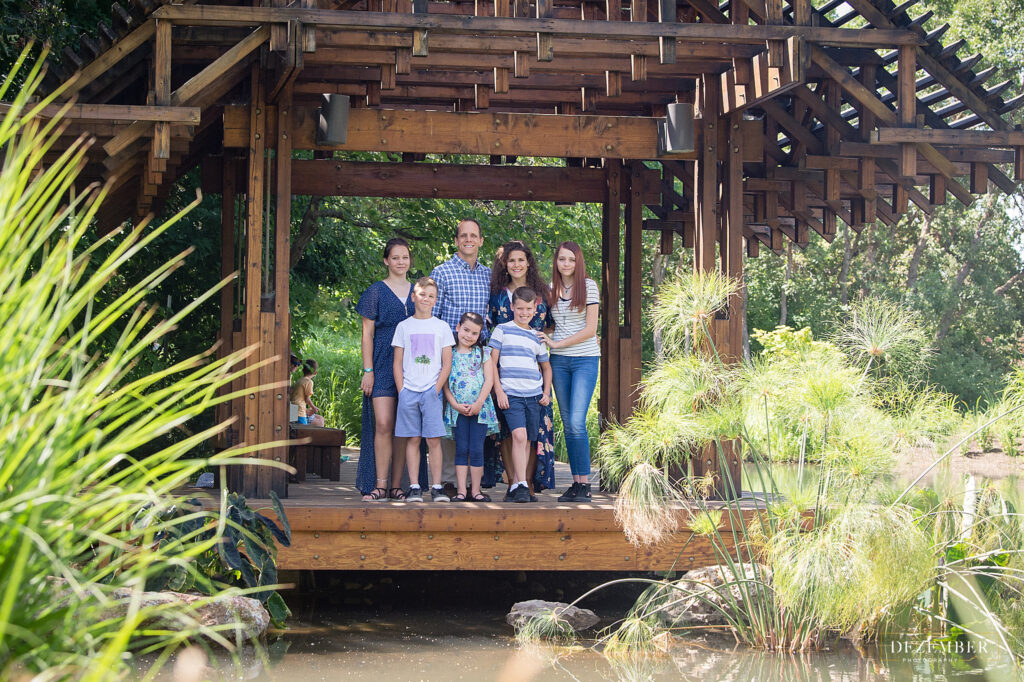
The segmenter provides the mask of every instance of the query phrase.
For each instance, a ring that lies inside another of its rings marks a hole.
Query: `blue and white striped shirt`
[[[546,346],[537,339],[536,332],[531,329],[522,329],[512,321],[498,326],[493,330],[489,345],[493,349],[499,351],[499,377],[502,390],[510,396],[525,397],[537,396],[543,393],[543,379],[538,362],[548,362],[549,358]]]
[[[437,266],[430,275],[438,285],[438,297],[432,314],[447,323],[454,331],[463,313],[468,312],[476,312],[486,319],[491,275],[491,269],[478,262],[472,268],[457,252],[451,259]],[[481,333],[486,338],[486,327]]]

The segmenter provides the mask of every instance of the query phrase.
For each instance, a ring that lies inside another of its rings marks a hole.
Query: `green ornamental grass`
[[[157,539],[193,521],[192,514],[159,514],[184,502],[175,492],[205,468],[233,461],[242,451],[205,459],[190,459],[192,451],[226,425],[195,433],[175,442],[160,439],[223,399],[216,392],[240,375],[244,351],[218,359],[211,353],[186,359],[151,375],[132,372],[146,350],[181,323],[213,290],[163,321],[148,298],[150,290],[186,261],[187,252],[160,266],[139,282],[108,286],[125,262],[141,257],[149,244],[175,221],[91,240],[93,218],[106,195],[104,187],[81,187],[75,182],[90,142],[81,138],[52,163],[43,164],[63,127],[59,119],[41,121],[32,114],[53,101],[53,95],[31,103],[42,77],[41,62],[26,68],[23,56],[17,67],[28,71],[23,89],[13,94],[10,74],[0,86],[0,100],[9,96],[13,105],[0,124],[0,348],[0,680],[38,672],[38,679],[110,680],[127,676],[132,667],[130,651],[154,653],[157,666],[178,646],[199,635],[232,650],[237,642],[233,625],[215,629],[198,624],[191,608],[143,605],[140,594],[172,566],[195,571],[193,559],[217,547],[227,523],[224,514],[206,541],[156,543]],[[153,512],[150,523],[135,524],[136,515],[147,506]]]

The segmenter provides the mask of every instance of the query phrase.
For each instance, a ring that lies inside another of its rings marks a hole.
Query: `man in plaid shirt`
[[[432,314],[447,323],[454,331],[463,313],[472,311],[478,313],[486,320],[490,287],[491,269],[478,262],[478,253],[482,243],[481,228],[474,219],[463,219],[458,223],[456,238],[457,253],[449,260],[441,264],[434,269],[431,276],[438,285],[438,299]],[[485,339],[487,335],[486,329],[482,331]]]
[[[447,323],[454,332],[463,313],[472,311],[478,313],[486,320],[490,289],[491,269],[478,262],[478,253],[482,243],[481,227],[477,221],[467,218],[458,223],[456,237],[457,253],[449,260],[436,267],[431,275],[438,287],[437,301],[433,309],[433,315]],[[442,475],[445,491],[453,496],[456,491],[451,481],[455,479],[454,458],[455,451],[453,439],[441,438],[443,456]],[[487,327],[482,330],[482,336],[487,339]]]

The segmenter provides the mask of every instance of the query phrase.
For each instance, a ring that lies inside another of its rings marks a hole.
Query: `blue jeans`
[[[591,471],[589,438],[586,426],[586,417],[597,382],[599,366],[599,356],[577,357],[551,354],[550,359],[553,386],[563,426],[566,445],[571,472],[575,476],[589,476]]]
[[[477,416],[468,417],[462,414],[458,414],[456,424],[452,429],[452,434],[455,445],[455,466],[463,466],[484,467],[484,443],[487,433],[487,425],[478,422]]]

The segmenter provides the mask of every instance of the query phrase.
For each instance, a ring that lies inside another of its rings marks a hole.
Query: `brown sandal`
[[[390,488],[388,491],[388,498],[392,500],[401,501],[406,500],[407,496],[406,492],[400,487],[395,488]]]

